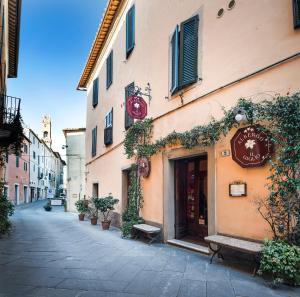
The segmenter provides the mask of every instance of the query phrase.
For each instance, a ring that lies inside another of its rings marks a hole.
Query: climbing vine
[[[257,124],[262,130],[267,131],[271,142],[273,142],[276,151],[276,155],[270,162],[269,190],[270,192],[269,198],[258,201],[258,210],[266,221],[269,223],[276,239],[283,239],[291,243],[299,242],[300,238],[300,200],[299,196],[300,188],[300,175],[299,171],[300,163],[300,94],[296,93],[292,95],[274,97],[272,100],[266,100],[256,103],[246,99],[240,99],[236,106],[227,111],[224,109],[224,116],[219,120],[212,118],[209,124],[197,126],[188,131],[182,132],[178,132],[174,131],[165,137],[152,142],[153,122],[152,118],[136,122],[126,133],[124,144],[125,152],[128,158],[150,157],[169,146],[176,145],[180,145],[187,149],[199,146],[205,147],[214,145],[222,136],[226,136],[231,129],[239,125],[235,120],[236,110],[244,110],[247,116],[247,120],[249,124]]]
[[[134,224],[142,223],[143,219],[139,215],[140,210],[143,206],[143,195],[140,183],[140,178],[137,169],[137,165],[133,164],[131,168],[129,176],[130,181],[128,189],[128,202],[126,210],[122,216],[123,225],[122,223],[122,232],[124,238],[130,235],[132,228]]]

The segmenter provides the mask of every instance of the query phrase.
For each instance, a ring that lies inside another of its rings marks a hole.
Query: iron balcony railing
[[[3,94],[1,95],[0,96],[0,124],[13,124],[18,117],[19,119],[20,113],[20,107],[21,99]]]

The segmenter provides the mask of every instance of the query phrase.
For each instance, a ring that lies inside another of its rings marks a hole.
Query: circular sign
[[[135,119],[139,119],[141,120],[145,118],[147,114],[147,104],[143,98],[139,96],[133,95],[128,98],[126,102],[126,109],[129,116]]]
[[[243,168],[263,166],[265,164],[272,153],[272,144],[268,136],[265,132],[261,131],[255,126],[247,126],[249,127],[242,128],[237,131],[231,140],[231,144],[232,156],[233,160],[239,164]]]
[[[138,160],[138,174],[143,177],[145,178],[149,176],[150,172],[150,163],[146,157],[143,157]]]

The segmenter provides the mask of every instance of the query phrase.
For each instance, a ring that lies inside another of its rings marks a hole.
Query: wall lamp
[[[245,110],[241,108],[239,108],[234,111],[235,115],[235,119],[237,123],[247,122],[248,121],[247,114]]]

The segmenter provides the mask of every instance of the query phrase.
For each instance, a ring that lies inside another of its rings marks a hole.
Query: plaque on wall
[[[232,159],[242,167],[244,168],[255,167],[263,166],[267,161],[271,155],[273,150],[271,141],[270,141],[268,136],[265,132],[258,129],[258,127],[252,125],[244,128],[239,129],[235,134],[231,140]]]
[[[246,183],[245,183],[235,182],[237,183],[233,183],[229,184],[229,195],[232,197],[240,197],[247,196],[247,188]]]

